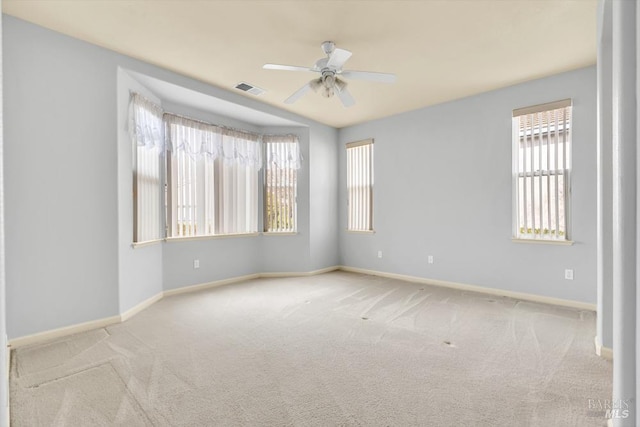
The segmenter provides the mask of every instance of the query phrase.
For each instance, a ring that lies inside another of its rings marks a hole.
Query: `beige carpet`
[[[13,351],[11,374],[11,426],[105,426],[110,425],[211,426],[604,426],[604,416],[589,410],[588,399],[611,399],[612,365],[594,355],[595,313],[585,312],[350,273],[336,272],[306,278],[260,279],[163,299],[123,324]]]

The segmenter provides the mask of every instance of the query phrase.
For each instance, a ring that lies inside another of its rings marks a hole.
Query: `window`
[[[202,235],[215,234],[215,186],[214,168],[215,156],[219,153],[215,149],[218,135],[214,126],[173,115],[166,113],[165,118],[168,139],[167,168],[168,185],[167,210],[168,236],[175,237],[188,237]]]
[[[130,106],[130,131],[134,147],[133,173],[134,205],[134,242],[158,240],[167,237],[178,238],[216,235],[257,233],[260,213],[259,198],[260,171],[262,167],[263,145],[266,156],[266,166],[264,187],[265,203],[264,208],[265,232],[295,232],[297,228],[296,194],[297,190],[297,172],[302,162],[297,135],[264,135],[226,128],[168,113],[163,113],[161,107],[132,91]]]
[[[302,159],[299,148],[298,136],[290,135],[265,135],[263,139],[266,164],[264,178],[264,232],[297,232],[297,171],[301,165]]]
[[[162,159],[164,143],[162,112],[160,107],[137,93],[131,93],[130,108],[130,123],[129,127],[134,146],[133,173],[134,221],[133,242],[141,242],[155,240],[163,238],[162,221]]]
[[[373,205],[373,139],[370,139],[346,144],[347,159],[347,185],[348,207],[348,217],[347,226],[349,231],[373,231],[372,215]]]
[[[569,211],[571,156],[571,116],[572,110],[571,99],[557,102],[514,110],[513,115],[513,188],[515,205],[514,214],[514,238],[558,241],[569,241],[569,229],[568,225]]]
[[[167,209],[168,237],[188,237],[221,234],[257,233],[258,217],[258,173],[261,167],[260,143],[258,135],[228,129],[170,114],[165,114],[168,139],[167,172],[168,180]]]
[[[258,135],[223,128],[221,136],[221,154],[216,160],[216,177],[218,181],[217,189],[219,194],[217,202],[217,225],[216,234],[258,233],[258,174],[262,164],[261,149]]]

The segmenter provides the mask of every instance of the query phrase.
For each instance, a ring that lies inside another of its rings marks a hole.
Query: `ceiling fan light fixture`
[[[333,86],[335,82],[335,78],[333,73],[323,73],[323,82],[326,88],[327,87],[333,87]]]
[[[318,79],[315,79],[310,82],[309,81],[309,85],[314,92],[318,92],[319,89],[323,87],[322,77]]]

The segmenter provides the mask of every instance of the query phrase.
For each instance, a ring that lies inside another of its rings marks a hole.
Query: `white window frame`
[[[347,186],[347,230],[351,232],[361,232],[370,233],[374,232],[373,222],[374,180],[374,139],[366,139],[360,141],[352,142],[346,144],[346,150],[347,172],[346,176]]]
[[[570,236],[571,198],[572,106],[572,99],[564,100],[517,109],[513,111],[512,132],[512,176],[513,212],[513,241],[571,244]]]

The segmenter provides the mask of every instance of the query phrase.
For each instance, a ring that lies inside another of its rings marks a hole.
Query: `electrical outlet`
[[[383,256],[383,254],[381,250],[379,250],[377,254],[377,256],[380,260]]]
[[[572,269],[565,269],[565,279],[568,280],[573,280],[574,278],[574,270]]]
[[[200,259],[194,259],[193,263],[193,267],[194,269],[198,269],[200,265],[199,260]]]
[[[428,264],[432,264],[434,263],[434,259],[433,255],[428,255]]]

